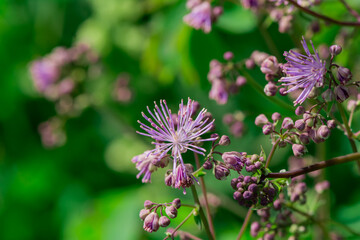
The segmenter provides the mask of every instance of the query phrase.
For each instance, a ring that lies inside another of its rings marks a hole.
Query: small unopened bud
[[[351,80],[352,76],[352,75],[351,71],[347,68],[343,67],[339,67],[338,69],[337,76],[338,80],[339,78],[340,83],[344,85],[345,84],[350,80]]]
[[[330,183],[329,182],[325,180],[325,181],[320,182],[315,185],[315,189],[317,193],[321,194],[322,193],[330,187]]]
[[[276,112],[272,114],[272,117],[271,117],[274,122],[280,120],[281,118],[281,114],[277,112]]]
[[[209,137],[214,138],[218,139],[219,138],[219,134],[215,133],[211,134],[212,135]]]
[[[287,95],[287,91],[286,88],[280,88],[279,90],[279,94],[282,96],[286,96]]]
[[[238,76],[236,79],[236,83],[235,81],[236,86],[240,87],[246,84],[246,78],[242,76]]]
[[[181,200],[179,198],[175,198],[172,202],[172,205],[177,209],[179,209],[181,206]]]
[[[165,184],[168,186],[172,186],[173,182],[173,174],[171,173],[167,175],[165,175]]]
[[[150,210],[148,209],[141,209],[139,215],[140,219],[144,220],[150,213]]]
[[[321,94],[323,95],[321,95],[325,102],[330,102],[334,100],[335,100],[335,95],[333,91],[331,90],[333,89],[328,89]]]
[[[269,123],[267,124],[265,124],[262,129],[264,135],[270,135],[268,134],[272,133],[273,129],[273,125]]]
[[[159,217],[157,213],[153,212],[152,212],[145,218],[143,226],[144,230],[151,233],[152,232],[156,232],[159,228]]]
[[[167,227],[170,223],[169,217],[168,219],[166,216],[161,216],[159,220],[159,225],[162,227]]]
[[[277,92],[278,87],[272,82],[269,82],[269,83],[265,85],[264,89],[264,93],[268,96],[275,96]]]
[[[294,123],[292,119],[288,117],[284,118],[282,125],[283,130],[284,129],[288,129],[289,130],[293,128],[294,127]]]
[[[269,122],[267,118],[264,114],[261,114],[257,116],[255,120],[255,125],[258,126],[262,126],[268,123]]]
[[[298,157],[302,156],[305,152],[305,148],[304,145],[298,144],[293,144],[292,147],[292,151],[293,149],[294,156]]]
[[[165,210],[166,214],[171,218],[176,218],[177,216],[177,209],[172,205],[168,206],[165,208]]]
[[[331,55],[335,56],[341,53],[342,51],[342,47],[338,45],[332,45],[332,47],[331,45],[329,49],[331,54]]]
[[[256,237],[258,234],[260,230],[261,226],[259,222],[253,222],[251,225],[251,235],[252,237]]]
[[[147,199],[144,203],[144,208],[146,209],[150,209],[154,204],[152,201],[148,200]]]
[[[208,170],[212,169],[213,165],[211,162],[211,161],[208,160],[203,163],[203,168],[207,170]]]
[[[232,165],[234,165],[241,160],[241,154],[239,152],[233,151],[231,152],[225,152],[222,154],[222,158],[225,163]]]
[[[305,113],[305,108],[302,106],[298,106],[295,111],[295,113],[298,117],[299,116]]]
[[[221,14],[222,16],[223,11],[223,7],[219,6],[215,6],[217,7],[214,7],[212,12],[215,18],[218,18]]]
[[[229,169],[228,169],[224,166],[220,164],[218,165],[216,165],[214,171],[215,178],[219,179],[217,180],[222,180],[226,179],[226,178],[230,173]]]
[[[269,74],[273,75],[277,73],[279,69],[279,64],[277,58],[274,56],[270,56],[267,58],[262,62],[260,70],[265,74]]]
[[[224,53],[223,58],[228,61],[232,60],[234,56],[234,54],[230,51],[228,51]]]
[[[335,120],[331,120],[327,121],[327,124],[328,128],[332,129],[336,127],[336,123]]]
[[[247,69],[253,69],[255,67],[255,63],[253,59],[248,59],[245,61],[245,65]]]
[[[273,206],[275,210],[280,210],[282,206],[281,200],[279,199],[278,199],[274,201]]]
[[[273,233],[266,233],[263,238],[265,240],[274,240],[275,238],[275,234]]]
[[[221,137],[219,141],[219,145],[222,146],[226,146],[230,145],[230,140],[228,136],[224,135],[222,136]]]
[[[321,125],[317,131],[317,135],[322,138],[325,139],[327,139],[328,138],[330,134],[330,130],[326,125],[322,125],[322,127]]]
[[[299,130],[299,131],[303,131],[305,128],[305,123],[303,119],[298,119],[300,120],[296,120],[295,123],[295,128]]]
[[[281,148],[282,148],[286,147],[287,143],[284,141],[280,141],[278,146]]]
[[[349,95],[348,88],[344,86],[340,85],[339,85],[335,87],[335,90],[336,100],[340,103],[344,101],[348,98],[349,98]]]

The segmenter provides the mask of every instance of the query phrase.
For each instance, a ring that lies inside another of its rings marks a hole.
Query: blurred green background
[[[0,239],[9,240],[40,239],[130,239],[162,239],[164,228],[153,234],[144,233],[138,213],[147,198],[155,202],[168,202],[177,197],[190,204],[192,200],[189,192],[185,197],[180,190],[168,188],[163,184],[164,168],[153,174],[153,184],[143,184],[136,177],[137,172],[130,158],[152,147],[147,139],[136,134],[134,130],[139,130],[136,120],[141,118],[140,112],[160,99],[165,99],[174,110],[180,100],[189,97],[198,101],[214,115],[219,134],[230,134],[221,121],[223,114],[240,110],[245,113],[246,132],[243,138],[238,139],[232,138],[232,146],[223,149],[259,153],[261,144],[269,152],[270,143],[252,123],[258,114],[279,111],[285,116],[293,113],[276,106],[247,85],[223,107],[208,99],[208,93],[211,87],[206,77],[210,60],[221,59],[224,52],[229,50],[233,51],[237,60],[247,58],[254,49],[270,52],[257,26],[257,18],[251,12],[233,4],[225,3],[225,12],[210,34],[194,30],[183,23],[182,18],[187,12],[184,1],[169,0],[4,0],[0,2],[0,104]],[[95,106],[87,109],[80,117],[69,120],[66,126],[67,142],[63,147],[49,150],[42,147],[37,128],[39,124],[55,114],[54,105],[40,96],[33,87],[28,68],[31,61],[48,53],[56,46],[70,47],[77,42],[86,42],[100,54],[103,71],[91,93]],[[360,202],[359,177],[353,164],[346,165],[326,170],[324,174],[331,184],[330,199],[328,212],[335,219],[356,229],[360,229]],[[217,209],[215,223],[219,239],[234,239],[240,229],[246,210],[234,204],[229,181],[216,181],[209,173],[206,177],[210,191],[220,197],[223,204]],[[281,52],[294,47],[311,22],[300,16],[295,23],[295,30],[288,34],[278,34],[277,23],[271,24],[267,30]],[[344,135],[338,131],[334,131],[331,138],[324,144],[308,147],[313,155],[321,154],[327,158],[349,153],[351,149]],[[116,76],[124,71],[131,76],[130,87],[134,96],[131,102],[122,104],[112,101],[111,93]],[[357,33],[353,37],[353,42],[339,58],[340,63],[355,68],[359,58],[359,37]],[[315,45],[322,43],[331,45],[339,31],[339,26],[323,26],[322,30],[314,39]],[[272,170],[278,171],[287,167],[286,159],[291,153],[291,148],[279,150],[272,164]],[[328,16],[340,16],[345,12],[337,9],[337,1],[332,1],[324,7]],[[201,237],[205,237],[191,219],[183,228]],[[257,69],[250,72],[263,87],[267,83]],[[170,226],[175,227],[190,210],[180,209],[179,217]],[[359,113],[354,116],[354,130],[359,128]],[[308,236],[311,240],[311,228]]]

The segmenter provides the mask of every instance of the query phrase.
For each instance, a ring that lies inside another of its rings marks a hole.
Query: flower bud
[[[220,138],[219,143],[219,145],[222,146],[226,146],[230,145],[230,140],[228,136],[224,135]]]
[[[260,222],[253,222],[251,225],[251,235],[252,237],[256,237],[258,234],[260,230],[261,226],[259,223]]]
[[[336,127],[336,123],[335,120],[331,120],[327,121],[327,124],[328,128],[332,129]]]
[[[244,123],[240,121],[235,121],[235,123],[231,125],[230,130],[231,134],[235,136],[235,137],[239,137],[242,136],[244,128]]]
[[[255,63],[253,59],[248,59],[245,61],[245,65],[247,69],[253,69],[255,67]]]
[[[267,96],[275,96],[277,92],[278,87],[272,82],[269,82],[269,83],[265,85],[264,91]]]
[[[262,129],[264,135],[270,135],[268,134],[272,133],[273,129],[273,125],[270,123],[266,124],[265,124]]]
[[[277,112],[276,112],[272,114],[272,117],[271,117],[274,122],[280,120],[281,118],[281,114]]]
[[[350,80],[351,80],[352,76],[352,75],[351,71],[347,68],[343,67],[339,67],[338,69],[337,76],[338,80],[339,78],[340,83],[344,85],[345,84]]]
[[[226,179],[226,178],[230,173],[229,169],[224,166],[225,165],[219,164],[215,166],[214,172],[215,178],[219,179],[217,180],[222,180]]]
[[[173,175],[171,172],[170,174],[166,174],[165,177],[165,184],[168,186],[172,186],[173,182]]]
[[[263,238],[265,240],[274,240],[275,238],[275,234],[273,233],[266,233]]]
[[[328,89],[321,94],[323,95],[321,95],[325,102],[330,102],[334,100],[335,100],[335,95],[333,91],[331,90],[333,89]]]
[[[325,180],[325,181],[320,182],[315,185],[315,189],[317,193],[321,194],[322,193],[330,187],[330,183],[329,182]]]
[[[267,118],[264,114],[261,114],[257,116],[255,120],[255,125],[258,126],[262,126],[268,123],[269,122]]]
[[[287,143],[284,141],[280,141],[278,146],[281,148],[282,148],[286,147]]]
[[[223,58],[228,61],[232,60],[234,56],[234,54],[230,51],[228,51],[224,53]]]
[[[341,53],[342,51],[342,47],[338,45],[332,45],[332,47],[331,45],[329,49],[331,54],[331,55],[335,56]]]
[[[288,117],[284,118],[282,125],[283,130],[284,129],[288,129],[289,130],[293,128],[294,127],[294,123],[292,119]]]
[[[211,134],[212,135],[209,137],[214,138],[218,139],[219,138],[219,134],[215,133]]]
[[[297,120],[295,121],[295,125],[294,125],[296,129],[300,130],[298,131],[303,131],[305,128],[305,121],[302,119]]]
[[[305,113],[305,108],[302,106],[298,106],[295,111],[295,113],[298,117],[299,116]]]
[[[179,198],[175,198],[172,202],[172,205],[177,209],[179,209],[181,206],[181,200]]]
[[[344,86],[340,85],[339,85],[335,87],[335,92],[336,100],[340,103],[344,101],[348,98],[349,98],[349,95],[348,88]]]
[[[167,227],[170,223],[169,217],[168,219],[166,216],[161,216],[159,220],[159,225],[162,227]]]
[[[144,202],[144,207],[145,209],[149,209],[156,203],[151,202],[153,201],[147,200]]]
[[[150,210],[148,209],[141,209],[139,215],[139,217],[143,220],[150,214]]]
[[[330,130],[326,125],[322,125],[322,127],[321,125],[317,131],[317,135],[322,138],[325,139],[327,139],[328,138],[330,134]]]
[[[246,78],[242,76],[238,76],[236,79],[236,83],[235,81],[236,86],[240,87],[246,84]]]
[[[166,214],[171,218],[176,218],[177,216],[177,209],[172,205],[168,206],[165,208],[165,210]]]
[[[304,145],[298,144],[293,144],[292,147],[292,151],[293,149],[294,156],[298,157],[302,156],[305,152],[305,148]]]
[[[215,6],[212,11],[213,14],[215,18],[218,18],[221,14],[222,16],[223,11],[223,7],[219,6]]]
[[[264,60],[261,65],[261,69],[260,67],[261,72],[265,74],[269,74],[273,75],[277,73],[279,69],[279,64],[277,58],[274,56],[270,56]]]
[[[232,152],[225,152],[222,154],[222,158],[224,162],[231,165],[235,165],[236,163],[241,161],[241,155],[240,153],[235,151],[230,151]]]
[[[286,96],[287,95],[287,91],[286,88],[280,88],[279,90],[279,94],[282,96]]]
[[[211,162],[211,161],[208,160],[203,163],[203,168],[207,170],[208,170],[212,169],[213,165]]]
[[[143,226],[144,230],[150,233],[152,232],[156,232],[159,228],[159,217],[156,212],[152,212],[145,218]]]
[[[281,200],[279,199],[278,199],[274,201],[273,206],[275,210],[280,210],[282,206]]]

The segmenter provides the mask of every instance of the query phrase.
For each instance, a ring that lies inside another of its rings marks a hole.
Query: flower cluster
[[[233,114],[229,113],[224,115],[223,119],[223,123],[228,126],[231,134],[235,137],[242,137],[244,132],[244,124],[243,119],[244,121],[244,115],[242,112],[238,111]]]
[[[60,118],[56,117],[53,117],[45,122],[41,123],[38,128],[41,137],[42,143],[45,148],[50,148],[62,146],[66,141],[66,135],[63,129],[63,122]]]
[[[149,200],[144,201],[144,209],[141,210],[139,214],[140,219],[144,221],[143,228],[146,231],[152,233],[150,232],[155,232],[161,227],[167,227],[170,223],[170,218],[172,219],[177,217],[178,210],[181,206],[181,202],[179,198],[175,198],[172,202],[168,203],[158,204],[154,203]],[[164,209],[167,216],[163,215],[163,211]],[[160,218],[158,212],[157,214],[158,208],[160,211]]]
[[[216,21],[223,12],[223,8],[219,6],[212,7],[210,3],[208,1],[196,0],[188,0],[186,5],[189,10],[191,11],[189,14],[185,15],[183,19],[185,23],[186,23],[194,28],[198,30],[200,29],[204,31],[205,33],[209,33],[210,32],[212,28],[212,24]]]
[[[198,154],[205,155],[206,150],[198,145],[203,142],[216,140],[218,138],[212,138],[202,139],[201,136],[214,128],[214,120],[210,121],[211,116],[207,114],[207,109],[202,109],[196,117],[195,116],[198,107],[199,107],[198,103],[188,98],[188,104],[185,106],[182,99],[180,104],[178,114],[172,114],[171,110],[168,107],[165,100],[160,100],[160,108],[155,102],[155,108],[152,112],[148,106],[147,110],[151,117],[149,117],[142,111],[142,115],[148,122],[150,126],[147,125],[138,120],[140,127],[146,132],[136,132],[142,135],[147,136],[155,140],[156,141],[151,143],[156,146],[154,149],[147,152],[145,158],[148,158],[150,154],[156,154],[159,159],[163,159],[171,150],[171,156],[173,159],[173,168],[172,172],[167,174],[165,178],[167,185],[177,188],[184,188],[189,187],[193,183],[194,177],[192,176],[193,168],[191,165],[186,165],[181,155],[189,150]]]
[[[132,92],[129,87],[130,76],[128,74],[124,73],[122,73],[116,78],[113,94],[113,98],[117,101],[123,103],[127,103],[131,100],[132,96]]]
[[[243,76],[239,75],[236,65],[233,61],[234,55],[232,52],[224,52],[224,59],[228,62],[222,63],[215,59],[210,62],[210,69],[207,77],[210,82],[212,87],[209,93],[209,98],[215,100],[219,104],[225,104],[228,100],[229,94],[236,94],[239,90],[239,88],[243,86],[246,82],[246,80]]]

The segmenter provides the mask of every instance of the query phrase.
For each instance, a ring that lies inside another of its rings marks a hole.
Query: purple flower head
[[[158,169],[156,168],[159,167],[164,167],[167,165],[166,162],[168,162],[168,155],[161,156],[161,154],[159,153],[148,151],[143,152],[145,153],[133,157],[132,162],[136,164],[136,168],[140,171],[137,176],[138,179],[142,175],[144,175],[141,182],[146,183],[151,182],[151,174]],[[161,163],[165,163],[166,164],[159,164]]]
[[[292,92],[302,87],[303,91],[294,102],[294,105],[298,104],[302,104],[308,96],[314,87],[319,87],[323,86],[323,81],[326,70],[325,61],[320,59],[318,53],[315,49],[311,40],[310,42],[314,50],[314,54],[311,54],[304,38],[303,37],[302,44],[304,49],[306,53],[306,55],[301,54],[291,50],[284,53],[287,63],[282,66],[282,71],[288,75],[286,77],[282,77],[279,81],[283,82],[283,85],[288,86],[292,86],[287,92]]]
[[[178,161],[181,164],[183,169],[186,169],[181,154],[186,152],[189,150],[202,155],[205,155],[205,149],[196,145],[202,142],[216,140],[216,138],[201,139],[200,137],[212,129],[213,127],[214,120],[210,121],[206,115],[207,111],[206,109],[202,109],[197,116],[193,118],[192,115],[196,106],[195,102],[189,98],[186,106],[182,100],[179,106],[179,110],[175,121],[171,111],[168,107],[165,100],[160,100],[160,108],[155,102],[155,108],[152,112],[148,106],[147,109],[151,117],[142,112],[142,116],[149,122],[149,126],[139,121],[140,126],[146,133],[136,131],[140,134],[152,138],[156,141],[152,143],[157,147],[147,153],[147,157],[153,153],[159,154],[159,158],[163,158],[171,149],[171,155],[174,159],[173,164],[173,175],[176,176],[176,169]],[[187,178],[184,170],[183,174],[182,178]]]
[[[210,3],[206,1],[202,2],[204,3],[199,4],[192,8],[192,11],[183,18],[184,22],[198,30],[198,29],[202,29],[205,33],[209,33],[211,31],[211,27],[212,23],[211,16],[212,11]]]

